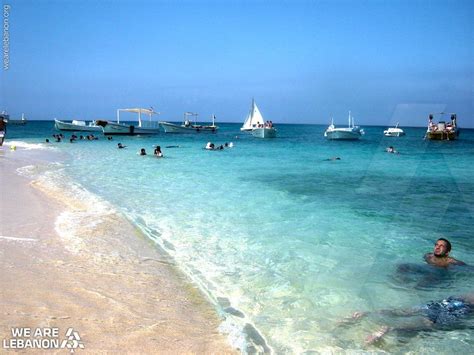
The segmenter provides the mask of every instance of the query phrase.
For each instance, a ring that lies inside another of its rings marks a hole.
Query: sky
[[[327,124],[333,116],[335,123],[346,123],[349,109],[359,125],[391,125],[399,121],[402,126],[426,126],[428,113],[456,112],[461,127],[474,127],[474,1],[464,0],[351,0],[314,1],[292,0],[217,1],[203,0],[124,1],[100,0],[28,1],[2,0],[3,24],[3,63],[0,75],[1,84],[0,111],[7,110],[13,119],[24,113],[28,119],[115,119],[117,108],[154,107],[162,120],[180,121],[185,111],[198,112],[203,121],[215,114],[218,122],[243,122],[254,97],[265,119],[278,123],[298,123]],[[8,40],[9,69],[5,70],[5,36]]]

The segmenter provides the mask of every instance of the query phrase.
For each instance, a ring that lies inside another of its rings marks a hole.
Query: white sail
[[[255,100],[252,100],[252,105],[248,115],[242,127],[241,128],[242,131],[247,131],[257,127],[264,124],[264,120],[255,102]]]

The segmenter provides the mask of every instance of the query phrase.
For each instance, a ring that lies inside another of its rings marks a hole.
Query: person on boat
[[[163,157],[163,152],[162,154],[161,148],[160,146],[156,146],[155,151],[154,149],[154,154],[155,156],[160,158]]]
[[[122,149],[126,147],[125,145],[121,145],[123,144],[119,142],[117,145],[118,150],[119,149]]]
[[[440,238],[435,242],[433,253],[429,253],[425,254],[424,259],[428,264],[440,267],[447,267],[451,265],[467,265],[461,261],[449,256],[452,247],[450,242],[444,238]]]
[[[1,118],[0,121],[0,146],[4,145],[3,144],[4,140],[6,134],[7,120],[3,118]]]
[[[386,320],[391,322],[394,325],[383,325],[375,332],[366,337],[365,344],[373,344],[379,341],[389,332],[410,333],[414,335],[423,331],[462,329],[466,327],[464,320],[472,317],[474,313],[474,292],[470,292],[469,294],[460,296],[452,296],[439,301],[431,301],[425,304],[408,309],[396,309],[382,310],[375,312],[356,312],[350,317],[344,319],[338,325],[343,325],[352,324],[373,313],[386,316]],[[403,323],[399,321],[404,318],[409,320],[409,322]]]
[[[433,117],[430,113],[429,118],[429,122],[428,127],[430,131],[436,131],[437,129],[436,123],[435,125],[433,121]]]
[[[145,148],[141,148],[139,154],[141,156],[147,155],[146,152]]]

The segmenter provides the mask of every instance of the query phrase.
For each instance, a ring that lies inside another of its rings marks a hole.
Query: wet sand
[[[64,196],[63,192],[16,174],[16,168],[28,165],[43,164],[48,152],[9,151],[5,145],[0,151],[1,200],[0,207],[0,341],[11,338],[11,327],[57,327],[61,336],[70,327],[77,331],[85,348],[77,352],[190,353],[236,353],[217,329],[221,320],[214,309],[197,288],[174,266],[173,261],[155,247],[117,212],[106,213],[88,221],[84,219],[88,204]],[[64,230],[63,222],[72,220],[84,224],[77,230]]]

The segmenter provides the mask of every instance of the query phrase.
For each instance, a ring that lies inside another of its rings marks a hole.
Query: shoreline
[[[112,351],[194,353],[237,353],[218,330],[221,320],[216,311],[197,287],[174,265],[173,261],[156,247],[136,228],[116,211],[106,211],[91,220],[85,204],[65,196],[61,191],[54,191],[49,185],[19,175],[15,170],[26,165],[46,164],[48,153],[38,152],[27,154],[24,150],[10,151],[7,145],[0,150],[2,185],[2,203],[0,207],[2,229],[0,239],[3,272],[0,281],[2,292],[0,307],[0,339],[12,338],[10,330],[14,327],[57,327],[62,335],[70,326],[79,333],[86,351]],[[79,224],[78,229],[66,230],[64,222],[72,219]]]

